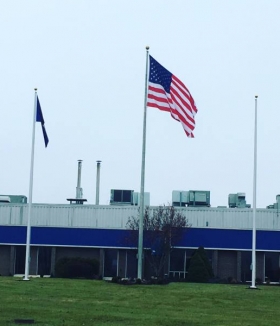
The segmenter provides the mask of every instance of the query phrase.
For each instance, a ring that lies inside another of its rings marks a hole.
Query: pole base
[[[25,278],[24,276],[23,281],[29,281],[30,279],[26,277]]]

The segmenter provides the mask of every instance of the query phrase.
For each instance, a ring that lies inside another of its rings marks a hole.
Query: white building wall
[[[96,228],[112,228],[125,229],[129,216],[138,216],[138,206],[119,206],[73,205],[33,204],[32,209],[31,226],[69,227]],[[191,208],[186,207],[177,209],[187,217],[189,224],[193,227],[227,228],[238,229],[252,229],[252,209],[228,208]],[[28,204],[0,204],[0,225],[27,225],[27,220]],[[280,218],[278,210],[274,209],[257,209],[256,220],[256,229],[280,230]]]

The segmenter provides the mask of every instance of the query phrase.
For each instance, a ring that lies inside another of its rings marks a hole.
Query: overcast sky
[[[194,139],[187,138],[180,123],[172,119],[168,113],[148,107],[145,191],[150,192],[151,205],[166,204],[172,202],[172,190],[211,190],[211,207],[227,205],[229,193],[245,192],[247,203],[252,204],[253,190],[254,120],[255,95],[258,94],[258,154],[257,207],[264,207],[275,202],[275,197],[280,191],[279,125],[280,117],[279,95],[280,81],[280,4],[279,0],[179,1],[149,0],[137,1],[87,0],[33,1],[2,1],[0,15],[1,58],[0,63],[1,110],[0,127],[1,146],[0,177],[0,194],[28,195],[34,101],[34,87],[38,87],[38,93],[50,142],[45,150],[40,123],[36,125],[33,203],[67,203],[66,198],[75,197],[77,181],[77,160],[82,158],[82,189],[89,204],[95,204],[96,174],[96,160],[102,160],[100,186],[100,204],[109,204],[111,189],[130,189],[140,191],[146,53],[145,46],[150,45],[150,54],[165,67],[185,83],[195,100],[198,109]]]

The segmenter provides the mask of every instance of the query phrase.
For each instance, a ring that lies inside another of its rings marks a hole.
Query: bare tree
[[[164,267],[169,258],[172,248],[182,237],[184,229],[189,228],[190,226],[186,217],[180,211],[175,209],[174,206],[160,206],[156,208],[145,207],[144,224],[143,226],[144,232],[143,236],[144,240],[144,247],[150,251],[149,260],[150,265],[155,277],[158,277],[163,274]],[[132,238],[133,242],[138,243],[138,232],[134,231],[139,230],[139,210],[137,217],[133,216],[129,218],[126,227],[133,231],[130,238]]]

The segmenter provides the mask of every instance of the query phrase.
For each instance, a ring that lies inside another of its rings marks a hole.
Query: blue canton
[[[155,60],[152,56],[148,56],[150,57],[150,67],[149,82],[155,83],[156,84],[160,84],[164,89],[167,93],[170,93],[170,89],[172,77],[172,74]]]

